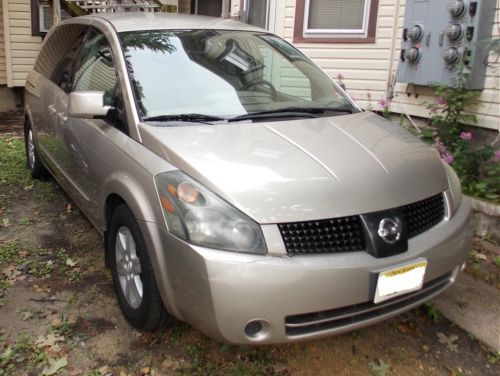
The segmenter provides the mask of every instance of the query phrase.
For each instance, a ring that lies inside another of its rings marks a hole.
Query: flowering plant
[[[463,191],[471,195],[495,201],[500,201],[500,150],[495,150],[492,145],[479,145],[474,139],[472,131],[467,129],[464,123],[471,123],[475,125],[477,121],[475,115],[466,113],[466,107],[477,102],[477,92],[467,89],[465,85],[468,76],[464,75],[458,82],[458,87],[450,87],[442,85],[433,86],[436,97],[433,103],[427,106],[430,111],[430,120],[435,131],[422,133],[422,137],[429,139],[444,161],[452,166],[457,173],[461,181]]]
[[[382,107],[382,115],[387,118],[388,117],[390,113],[390,108],[389,110],[390,104],[390,99],[384,97],[379,100],[378,103],[379,106]]]

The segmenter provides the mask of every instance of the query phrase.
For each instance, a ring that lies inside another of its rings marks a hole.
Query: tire
[[[126,205],[123,204],[114,209],[106,239],[109,264],[111,270],[114,288],[120,308],[128,322],[139,331],[154,331],[166,326],[174,321],[173,317],[165,310],[157,285],[146,245],[141,231],[131,211]]]
[[[30,171],[32,178],[37,179],[46,179],[49,175],[48,171],[41,160],[37,149],[34,140],[31,124],[27,120],[24,131],[26,162],[27,160],[27,166]]]

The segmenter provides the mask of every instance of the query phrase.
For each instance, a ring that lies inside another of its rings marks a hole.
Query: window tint
[[[90,29],[88,33],[76,65],[75,66],[72,84],[71,91],[100,91],[105,93],[104,98],[105,105],[111,105],[113,108],[104,119],[127,134],[127,123],[122,93],[117,76],[113,57],[111,49],[104,36],[99,32],[94,29]]]
[[[48,38],[43,45],[34,67],[35,70],[45,77],[50,79],[58,85],[60,85],[65,72],[67,73],[70,66],[76,56],[77,51],[82,42],[87,26],[83,25],[64,25],[57,28],[54,32],[50,34]]]
[[[81,40],[78,40],[62,58],[54,69],[50,78],[52,82],[61,87],[65,91],[70,90],[69,85],[71,81],[71,72],[73,65],[78,53],[79,49],[81,45]]]
[[[115,95],[118,89],[116,72],[115,71],[113,58],[110,48],[103,35],[91,29],[85,42],[79,62],[75,70],[74,78],[72,87],[72,91],[105,91],[105,97],[109,100]]]

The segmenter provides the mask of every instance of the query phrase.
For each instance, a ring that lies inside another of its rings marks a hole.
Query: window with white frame
[[[294,36],[294,40],[298,42],[318,41],[319,42],[328,39],[337,41],[348,40],[351,42],[373,42],[375,36],[377,11],[378,7],[378,0],[297,0]]]
[[[306,0],[305,14],[304,19],[304,34],[311,37],[329,35],[336,36],[340,35],[351,36],[365,36],[367,32],[368,20],[368,13],[370,0]]]

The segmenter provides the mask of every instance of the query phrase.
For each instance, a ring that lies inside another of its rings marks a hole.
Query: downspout
[[[52,3],[52,25],[57,25],[61,20],[61,6],[60,1],[62,0],[53,0]]]
[[[394,71],[393,73],[394,65],[394,53],[396,48],[396,44],[398,29],[398,25],[400,10],[400,6],[401,0],[396,0],[396,9],[393,24],[393,32],[390,51],[390,58],[387,79],[386,98],[391,100],[393,96],[394,84],[395,84],[394,79]]]

